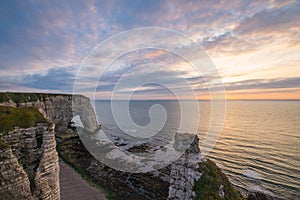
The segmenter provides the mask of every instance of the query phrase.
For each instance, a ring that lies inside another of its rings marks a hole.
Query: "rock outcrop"
[[[199,143],[199,138],[195,135],[184,133],[186,134],[180,134],[181,136],[177,133],[175,137],[175,143],[174,145],[175,149],[182,150],[182,148],[187,149],[185,153],[176,161],[171,164],[170,182],[169,191],[169,195],[168,199],[179,199],[177,200],[183,199],[187,200],[195,198],[195,193],[193,190],[195,180],[197,180],[201,177],[201,173],[199,171],[199,167],[198,163],[201,162],[201,156],[198,141]],[[184,143],[187,143],[188,147],[185,147]],[[192,141],[191,145],[188,141]]]
[[[98,124],[96,116],[93,107],[90,102],[90,99],[84,96],[80,95],[54,94],[46,94],[36,93],[38,94],[30,93],[0,93],[1,95],[5,96],[0,104],[0,105],[14,107],[36,107],[49,119],[55,124],[55,131],[57,134],[66,132],[68,128],[68,125],[74,116],[78,115],[80,118],[86,130],[90,132],[95,132],[98,128]]]
[[[56,145],[54,131],[54,124],[38,124],[37,126],[28,128],[21,128],[17,127],[13,130],[6,133],[1,133],[1,139],[7,146],[2,147],[0,150],[0,196],[4,199],[36,199],[51,200],[60,199],[59,176],[59,169],[58,156],[56,150]]]
[[[2,148],[4,149],[0,149],[0,178],[1,182],[0,189],[0,193],[1,199],[31,199],[32,195],[30,189],[30,185],[27,174],[26,173],[23,168],[18,162],[18,160],[10,148]]]

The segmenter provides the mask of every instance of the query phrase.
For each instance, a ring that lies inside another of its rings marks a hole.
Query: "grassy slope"
[[[215,163],[208,159],[207,161],[199,164],[200,170],[203,173],[200,179],[195,183],[194,190],[196,194],[196,199],[199,200],[203,199],[208,200],[219,200],[223,199],[230,200],[242,200],[243,198],[239,191],[238,191],[233,187],[224,173],[217,167]],[[221,198],[218,193],[219,193],[219,189],[222,184],[224,187],[224,198]]]
[[[46,123],[47,121],[39,111],[37,108],[33,107],[26,107],[18,108],[10,107],[0,106],[0,133],[3,132],[8,132],[14,129],[15,126],[18,126],[22,128],[26,128],[34,126],[39,123]]]

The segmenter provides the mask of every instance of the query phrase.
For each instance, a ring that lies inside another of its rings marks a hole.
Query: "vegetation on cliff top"
[[[46,97],[57,96],[69,96],[70,98],[75,95],[73,95],[69,94],[59,94],[41,93],[23,93],[5,92],[0,92],[0,103],[8,102],[10,101],[16,103],[32,102],[36,102],[39,100],[44,100],[42,99]],[[83,96],[81,95],[76,95],[77,96]]]
[[[16,103],[17,101],[18,103],[25,102],[29,102],[27,101],[36,102],[38,99],[39,101],[39,96],[37,94],[31,93],[13,93],[7,92],[3,93],[0,93],[0,103],[7,102],[11,101]]]
[[[235,189],[231,184],[226,176],[216,164],[212,161],[208,159],[206,162],[203,162],[199,163],[199,170],[203,173],[200,179],[196,182],[194,186],[194,190],[196,194],[196,199],[198,200],[202,199],[213,200],[222,200],[224,199],[229,200],[233,199],[236,200],[240,200],[244,199],[240,193],[240,192]],[[222,198],[219,194],[220,188],[221,187],[223,186],[222,190],[224,195]]]
[[[4,132],[8,132],[12,130],[17,126],[21,128],[26,128],[34,126],[39,123],[47,123],[47,121],[37,108],[33,107],[24,107],[18,108],[12,107],[0,106],[0,133]]]

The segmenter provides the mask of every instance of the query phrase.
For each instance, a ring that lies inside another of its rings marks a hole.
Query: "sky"
[[[300,1],[281,0],[259,1],[239,0],[217,1],[200,1],[118,0],[97,1],[75,0],[63,1],[5,0],[0,2],[0,91],[67,93],[74,93],[74,82],[80,82],[81,88],[80,92],[84,94],[94,92],[97,99],[109,99],[119,82],[125,83],[120,88],[122,98],[133,92],[137,99],[145,99],[149,98],[168,99],[174,97],[175,90],[189,99],[189,86],[193,89],[198,99],[207,99],[212,92],[225,89],[226,99],[300,99]],[[171,34],[165,36],[158,45],[172,44],[187,57],[191,58],[190,62],[197,62],[202,58],[193,56],[198,54],[190,50],[185,52],[186,46],[191,47],[195,45],[201,46],[206,56],[214,67],[212,71],[205,69],[201,77],[182,57],[160,49],[129,49],[137,42],[157,40],[158,36],[145,31],[145,35],[139,35],[135,37],[124,37],[122,41],[112,43],[106,48],[92,51],[98,45],[125,31],[146,27],[157,27],[178,32],[190,38],[192,43],[180,44],[181,40]],[[94,70],[104,69],[103,62],[109,62],[108,58],[112,59],[112,64],[107,68],[102,77],[95,77]],[[86,76],[77,77],[83,73],[81,68],[92,63],[93,67],[84,70]],[[119,55],[117,50],[122,47],[128,50],[125,55]],[[148,84],[136,86],[142,80],[149,80]],[[133,82],[119,81],[127,78]],[[89,84],[96,84],[95,89]],[[117,59],[110,56],[115,55]],[[153,78],[152,82],[149,77]]]

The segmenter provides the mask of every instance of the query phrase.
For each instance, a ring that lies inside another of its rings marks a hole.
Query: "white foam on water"
[[[262,186],[256,185],[249,185],[248,187],[248,191],[254,191],[262,193],[270,196],[274,196],[274,194],[270,191],[266,189],[265,190]]]
[[[219,167],[221,169],[225,168],[224,167],[223,163],[222,163],[219,161],[214,163],[218,166],[216,167]]]
[[[247,177],[252,179],[259,180],[262,178],[262,175],[259,173],[253,170],[247,169],[243,171],[243,175]]]

